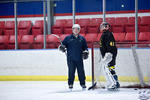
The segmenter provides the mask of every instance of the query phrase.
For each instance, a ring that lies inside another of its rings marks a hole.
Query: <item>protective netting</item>
[[[128,87],[146,88],[150,88],[150,47],[149,43],[117,43],[118,51],[116,62],[116,66],[115,67],[116,73],[118,76],[121,88],[122,87]],[[96,41],[96,43],[93,43],[92,54],[92,59],[93,67],[92,65],[93,72],[92,74],[94,79],[92,80],[96,82],[97,82],[99,87],[104,87],[105,83],[105,80],[102,68],[100,66],[101,58],[102,60],[101,54],[99,49],[99,45]]]

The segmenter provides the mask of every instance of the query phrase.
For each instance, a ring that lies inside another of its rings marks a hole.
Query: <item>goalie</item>
[[[120,87],[120,85],[118,81],[118,76],[116,75],[115,68],[116,60],[117,52],[117,48],[116,46],[114,37],[112,32],[110,32],[110,24],[106,22],[103,22],[100,26],[100,30],[102,33],[102,35],[99,42],[100,46],[100,49],[102,56],[101,66],[103,67],[106,80],[107,83],[106,88],[109,89],[116,89]]]

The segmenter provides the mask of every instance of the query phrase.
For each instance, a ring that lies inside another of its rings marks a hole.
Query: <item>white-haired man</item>
[[[67,57],[68,73],[68,81],[69,89],[72,89],[73,87],[75,76],[75,70],[77,69],[79,79],[81,87],[84,89],[86,88],[85,81],[86,78],[85,75],[83,60],[83,59],[87,59],[88,57],[88,53],[89,55],[87,44],[85,38],[83,36],[79,35],[80,29],[80,25],[78,24],[74,24],[72,27],[72,32],[74,32],[70,35],[66,37],[65,38],[62,42],[63,45],[61,45],[59,46],[59,50],[61,50],[63,52],[67,51]]]

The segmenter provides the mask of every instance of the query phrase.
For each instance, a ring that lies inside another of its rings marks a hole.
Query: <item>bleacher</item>
[[[19,21],[18,24],[18,45],[19,49],[42,49],[43,47],[43,38],[44,40],[43,31],[43,20],[37,20],[33,25],[32,21]],[[135,18],[133,17],[109,17],[105,19],[107,20],[106,21],[111,24],[111,31],[112,31],[117,42],[134,42],[135,40]],[[86,38],[88,45],[89,49],[91,47],[91,43],[97,41],[99,41],[101,34],[99,30],[100,23],[102,22],[102,18],[83,18],[81,19],[76,19],[76,23],[80,24],[81,28],[80,35],[84,36]],[[14,21],[0,21],[0,49],[15,49],[15,25]],[[150,16],[140,16],[142,17],[138,17],[138,41],[143,42],[150,42]],[[59,35],[62,40],[68,35],[72,33],[72,19],[58,19],[60,20],[56,20],[55,24],[52,27],[52,33],[55,34]],[[47,47],[45,48],[57,48],[59,44],[59,42],[57,38],[51,35],[47,35],[46,37]]]

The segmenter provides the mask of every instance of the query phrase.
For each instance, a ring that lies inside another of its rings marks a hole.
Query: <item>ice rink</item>
[[[73,91],[71,93],[68,89],[68,87],[67,82],[57,81],[58,82],[48,81],[1,81],[0,84],[0,100],[138,100],[139,94],[138,94],[140,90],[128,89],[122,88],[118,91],[108,91],[104,89],[100,89],[92,90],[88,91],[88,90],[83,91],[78,82],[75,82]],[[91,82],[87,82],[87,87],[91,86]]]

